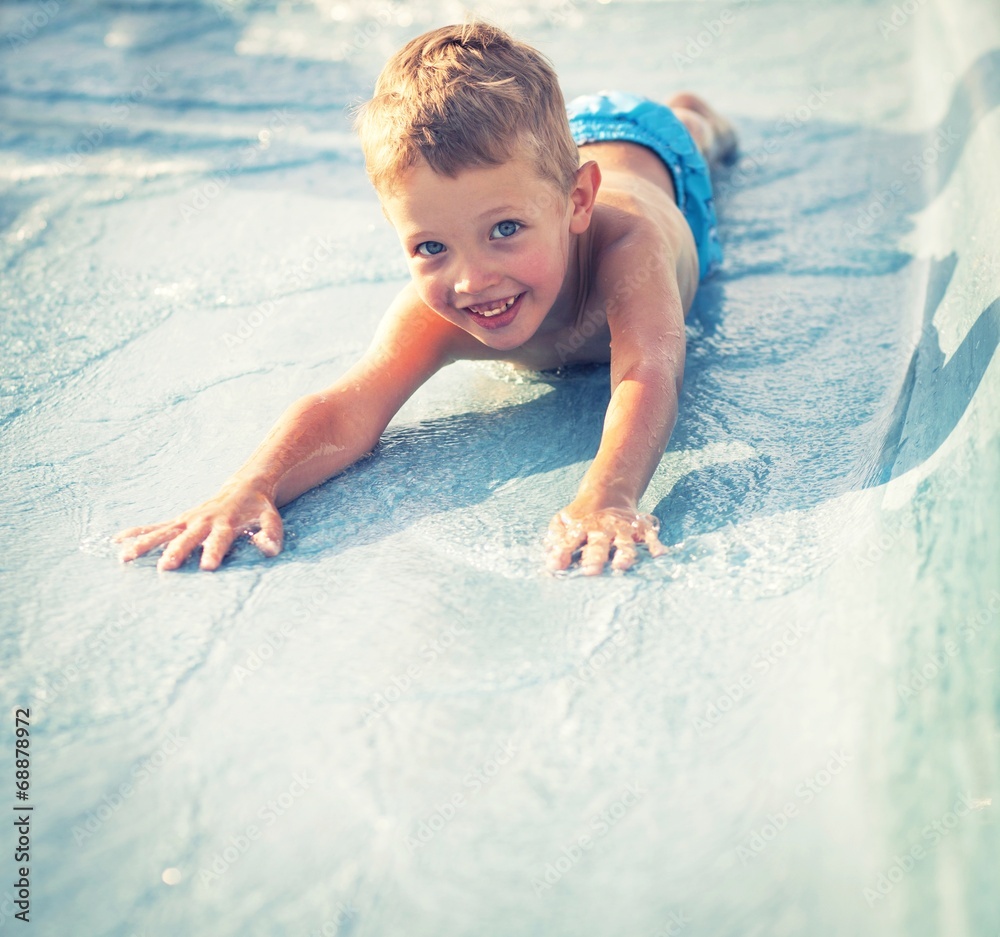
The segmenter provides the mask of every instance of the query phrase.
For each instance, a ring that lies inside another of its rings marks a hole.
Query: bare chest
[[[599,306],[593,309],[585,310],[576,324],[542,335],[537,335],[521,346],[506,353],[503,358],[518,367],[533,370],[549,370],[573,364],[590,363],[608,363],[611,359],[611,335],[605,310]]]

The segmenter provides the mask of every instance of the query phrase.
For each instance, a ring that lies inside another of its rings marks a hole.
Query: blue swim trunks
[[[570,102],[567,109],[572,136],[578,146],[593,142],[626,141],[646,146],[659,155],[671,173],[677,194],[678,206],[688,222],[693,233],[699,259],[700,277],[704,278],[722,261],[722,253],[716,230],[717,224],[708,166],[685,127],[667,106],[638,96],[621,92],[601,92],[597,94],[579,97]]]

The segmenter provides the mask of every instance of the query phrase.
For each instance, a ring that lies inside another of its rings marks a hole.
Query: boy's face
[[[581,211],[571,195],[561,194],[554,185],[539,176],[530,162],[520,157],[497,167],[471,167],[453,178],[438,174],[422,161],[407,171],[396,191],[382,199],[384,209],[402,242],[417,293],[429,307],[488,346],[499,351],[516,348],[533,336],[557,299],[566,279],[572,235],[584,232],[590,221],[590,211]]]

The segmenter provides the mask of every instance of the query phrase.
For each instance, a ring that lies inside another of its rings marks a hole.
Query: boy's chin
[[[515,350],[525,344],[531,336],[507,337],[475,334],[475,338],[483,345],[497,352],[503,352]]]
[[[520,347],[529,341],[534,335],[536,330],[525,327],[525,322],[514,322],[509,326],[492,331],[488,331],[474,326],[466,328],[466,331],[484,345],[496,351],[510,351]]]

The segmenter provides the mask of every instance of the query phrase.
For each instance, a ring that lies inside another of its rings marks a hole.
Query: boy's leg
[[[666,102],[679,120],[685,125],[702,154],[710,166],[716,162],[729,160],[736,153],[736,135],[732,124],[712,108],[701,98],[689,92],[682,92],[672,96]]]

